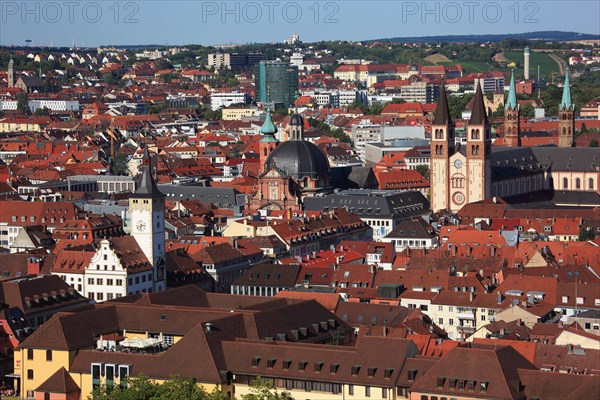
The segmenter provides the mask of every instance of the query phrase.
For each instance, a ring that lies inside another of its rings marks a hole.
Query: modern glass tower
[[[290,66],[288,62],[270,61],[262,61],[255,66],[255,78],[256,102],[275,104],[281,104],[285,107],[289,107],[293,104],[298,88],[298,70],[296,66]]]

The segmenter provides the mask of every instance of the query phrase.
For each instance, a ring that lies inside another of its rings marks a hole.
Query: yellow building
[[[287,337],[298,342],[328,343],[332,340],[334,331],[351,331],[346,324],[316,302],[276,298],[240,296],[207,293],[192,285],[165,292],[133,295],[114,302],[106,302],[78,312],[57,314],[21,343],[15,352],[13,376],[21,398],[76,400],[87,398],[97,385],[119,385],[142,373],[157,382],[162,382],[174,375],[194,379],[208,391],[218,389],[233,397],[231,369],[222,353],[223,343],[239,339],[252,340]],[[293,319],[285,318],[293,314]]]
[[[243,119],[243,117],[249,117],[255,115],[256,111],[257,111],[257,107],[247,106],[249,107],[228,107],[222,109],[222,120],[229,121],[234,120],[238,121]]]

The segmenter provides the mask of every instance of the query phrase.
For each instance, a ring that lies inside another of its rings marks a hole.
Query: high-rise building
[[[289,107],[293,104],[298,88],[298,68],[295,66],[290,66],[288,62],[272,61],[262,61],[255,66],[255,78],[256,102],[275,104],[281,104],[285,107]]]
[[[8,78],[7,76],[8,82],[8,87],[10,88],[14,87],[15,81],[14,66],[14,62],[12,58],[12,56],[8,64],[8,72],[7,70]]]
[[[524,74],[525,80],[528,80],[530,77],[530,50],[527,46],[524,51]]]
[[[252,67],[264,59],[263,53],[213,53],[208,55],[208,67],[213,67],[217,69],[228,68],[226,69],[239,68],[245,68]]]

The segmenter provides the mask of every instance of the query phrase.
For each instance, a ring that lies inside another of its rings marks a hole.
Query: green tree
[[[293,398],[289,392],[279,392],[277,391],[273,381],[268,379],[262,379],[259,377],[251,383],[250,393],[242,396],[242,400],[293,400]]]
[[[593,229],[589,227],[583,227],[583,226],[580,228],[579,239],[581,241],[595,240],[596,236]]]
[[[589,132],[588,128],[587,127],[585,122],[582,122],[580,132],[583,133]]]
[[[127,161],[127,155],[122,153],[120,153],[115,156],[112,166],[112,171],[113,175],[128,175],[128,170],[129,172]]]
[[[42,107],[44,108],[38,108],[34,113],[34,115],[39,116],[49,116],[50,114],[50,110],[46,107]]]
[[[395,98],[389,103],[392,104],[403,104],[407,102],[404,99],[400,98]]]
[[[448,103],[450,114],[453,119],[458,119],[462,117],[462,113],[466,108],[467,104],[470,102],[474,95],[472,94],[465,94],[461,96],[448,96]]]
[[[426,179],[429,180],[430,173],[429,166],[422,164],[421,165],[417,165],[415,169]]]
[[[27,115],[27,116],[31,115],[31,110],[29,106],[27,93],[19,93],[19,94],[17,98],[17,112],[20,114]]]
[[[134,378],[128,380],[127,386],[121,385],[110,386],[102,385],[96,388],[88,398],[88,400],[224,400],[228,398],[225,393],[216,390],[209,393],[193,379],[187,379],[177,376],[173,376],[161,384],[153,382],[145,374],[141,374]]]
[[[535,111],[533,107],[530,103],[529,103],[522,107],[522,108],[520,111],[520,115],[523,117],[530,119],[534,117],[535,115]]]
[[[589,147],[598,147],[598,139],[592,139],[590,142]]]

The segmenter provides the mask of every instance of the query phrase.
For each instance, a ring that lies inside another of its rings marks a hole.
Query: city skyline
[[[165,3],[160,1],[102,2],[2,2],[1,8],[0,45],[24,45],[28,39],[34,46],[76,46],[80,47],[108,45],[184,45],[189,44],[212,45],[231,43],[265,43],[281,41],[295,33],[308,43],[323,40],[371,40],[383,38],[419,36],[486,34],[544,31],[572,31],[588,34],[600,34],[600,4],[591,1],[505,2],[399,2],[376,0],[365,7],[362,2],[346,1],[209,2],[179,1]],[[357,29],[362,20],[365,28]]]

